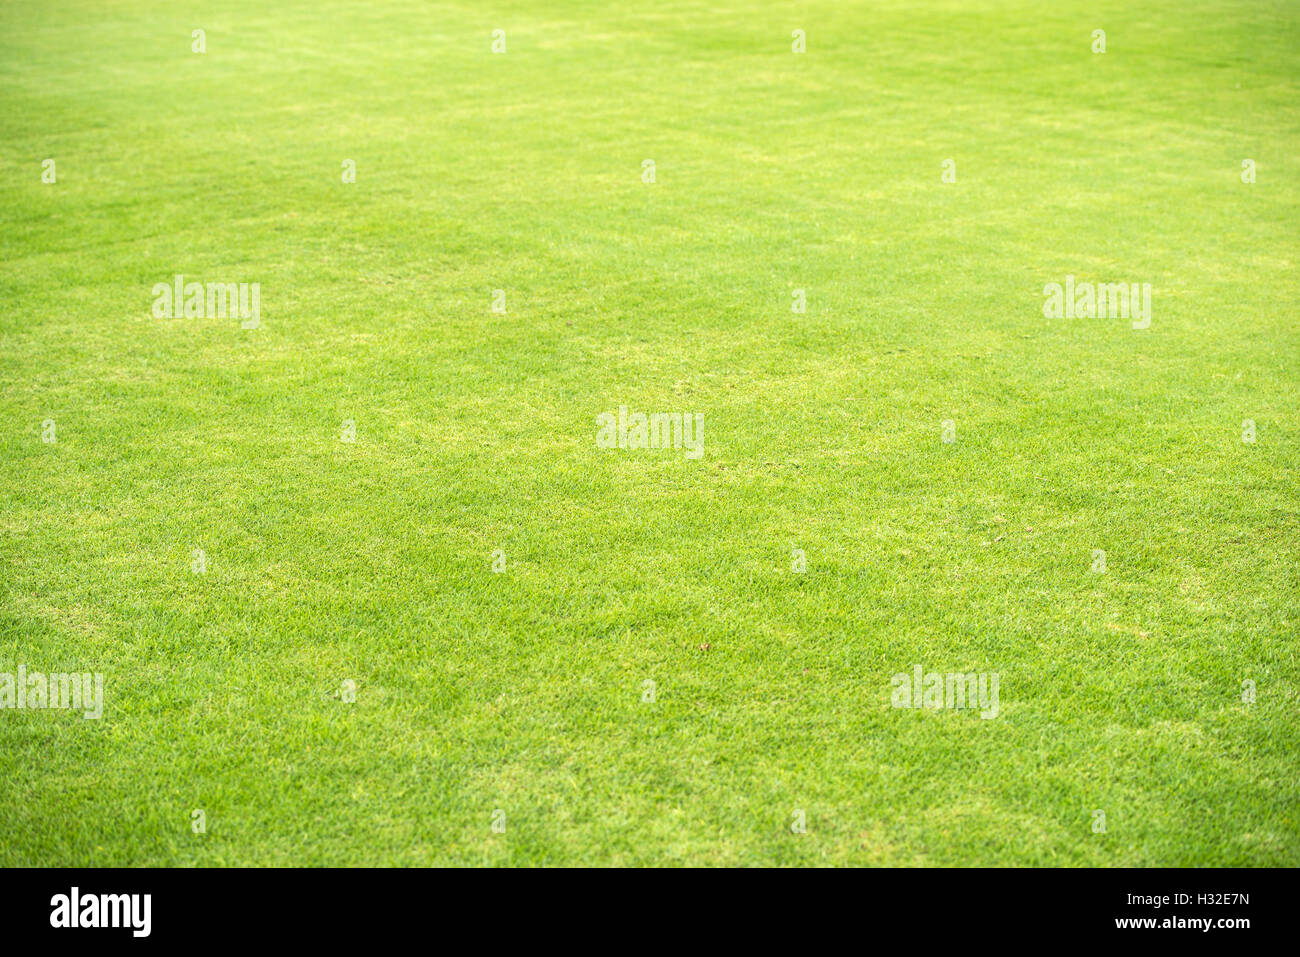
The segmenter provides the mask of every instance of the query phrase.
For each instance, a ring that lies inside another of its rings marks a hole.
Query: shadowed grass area
[[[1300,865],[1297,636],[1300,632],[1300,292],[1294,262],[1300,243],[1300,16],[1294,3],[1032,3],[524,4],[306,2],[201,4],[51,2],[0,8],[0,672],[103,672],[107,702],[98,722],[61,710],[0,709],[0,865],[389,864]],[[704,452],[598,449],[597,415],[617,410],[703,413]],[[999,712],[891,708],[892,675],[924,671],[1000,674]],[[260,283],[260,327],[231,318],[155,318],[153,287],[180,274],[196,282]],[[1045,284],[1150,283],[1151,320],[1044,317]]]

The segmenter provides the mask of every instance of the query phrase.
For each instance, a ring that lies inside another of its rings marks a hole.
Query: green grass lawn
[[[104,674],[102,719],[64,710],[0,709],[0,865],[651,865],[1300,865],[1300,281],[1300,6],[1293,2],[546,3],[288,2],[10,2],[0,12],[0,669]],[[892,707],[892,676],[914,669],[1000,675],[999,711]],[[703,451],[599,448],[597,416],[618,410],[703,414]],[[260,321],[154,316],[154,284],[186,281],[260,284]],[[1045,318],[1045,285],[1149,282],[1150,328],[1121,317]]]

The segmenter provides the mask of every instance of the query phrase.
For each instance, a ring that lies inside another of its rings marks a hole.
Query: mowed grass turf
[[[574,864],[839,865],[1293,865],[1300,863],[1297,634],[1300,630],[1298,233],[1300,220],[1300,13],[1295,3],[601,3],[236,3],[50,2],[0,5],[0,671],[102,671],[107,705],[99,722],[63,710],[0,710],[0,865]],[[618,409],[704,414],[704,454],[598,449],[596,416]],[[891,708],[891,675],[923,669],[1000,674],[1000,712]],[[1151,321],[1044,318],[1044,285],[1066,279],[1152,284]],[[152,286],[186,280],[261,283],[261,321],[154,318]]]

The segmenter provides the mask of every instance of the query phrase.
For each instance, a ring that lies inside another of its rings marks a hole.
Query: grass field
[[[1300,865],[1300,421],[1300,5],[1292,3],[754,3],[72,2],[0,4],[0,671],[103,673],[103,718],[52,708],[0,709],[0,865],[279,865]],[[619,410],[702,414],[703,451],[599,447],[598,415]],[[1001,676],[996,718],[969,708],[895,708],[893,675],[923,671]],[[184,281],[260,284],[260,319],[155,316],[155,288]],[[1148,282],[1150,319],[1045,317],[1045,285]]]

